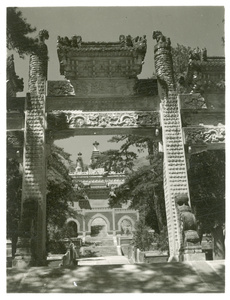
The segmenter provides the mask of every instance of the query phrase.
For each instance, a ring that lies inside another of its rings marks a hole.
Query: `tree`
[[[211,233],[214,240],[214,254],[215,258],[224,259],[224,241],[223,228],[225,224],[225,152],[220,150],[216,151],[208,151],[192,155],[190,162],[190,168],[188,172],[189,185],[190,187],[191,203],[197,219],[200,224],[201,229],[201,233]]]
[[[113,142],[117,142],[124,141],[119,150],[116,150],[116,158],[112,155],[114,150],[110,150],[102,153],[102,159],[99,158],[95,165],[102,167],[109,165],[115,166],[114,170],[118,170],[117,166],[119,166],[122,162],[122,169],[125,170],[127,166],[129,170],[124,183],[111,192],[109,203],[111,207],[116,207],[129,202],[129,206],[139,211],[140,220],[136,225],[136,230],[134,234],[134,242],[136,247],[140,247],[140,249],[148,249],[156,237],[147,232],[153,228],[157,235],[163,232],[166,225],[166,219],[164,201],[163,184],[162,175],[163,177],[162,157],[157,150],[157,146],[151,138],[132,135],[122,135],[113,137],[110,141]],[[130,160],[126,160],[123,155],[130,152],[128,151],[130,146],[136,146],[139,153],[147,149],[149,164],[141,167],[135,170],[135,163],[134,158],[136,158],[137,154],[133,152],[136,156],[130,157]]]
[[[19,164],[16,159],[7,158],[7,225],[7,238],[11,239],[12,241],[12,255],[14,255],[16,250],[16,246],[18,235],[18,227],[20,218],[21,206],[21,197],[22,179],[22,175],[19,170]]]
[[[73,214],[73,210],[70,206],[71,202],[76,196],[72,180],[68,173],[68,168],[70,161],[70,155],[64,152],[63,149],[59,148],[52,144],[47,162],[47,220],[48,236],[50,237],[62,228],[65,222],[67,217]],[[28,36],[36,31],[36,28],[31,26],[22,15],[21,11],[14,7],[7,7],[7,46],[8,50],[13,50],[17,52],[21,58],[34,52],[36,52],[38,39]],[[21,210],[21,199],[22,177],[19,171],[19,164],[15,161],[8,159],[7,162],[7,236],[12,239],[13,248],[13,255],[15,251],[16,241],[18,234],[18,228]],[[36,199],[26,199],[23,211],[24,216],[22,218],[25,227],[21,226],[20,229],[22,229],[25,234],[29,234],[31,221],[36,213]],[[78,197],[82,192],[83,191],[78,191]]]
[[[182,92],[186,91],[187,85],[186,80],[187,68],[188,70],[189,56],[191,51],[191,47],[178,44],[177,43],[176,47],[172,47],[171,51],[172,55],[173,65],[174,74],[178,92]]]
[[[74,184],[72,179],[69,173],[69,166],[73,163],[70,159],[70,154],[66,153],[63,149],[51,143],[50,153],[47,160],[47,231],[49,240],[60,238],[64,236],[65,232],[62,230],[68,217],[75,217],[75,212],[71,206],[74,200],[84,197],[84,190],[80,189],[76,192],[74,188]]]
[[[148,166],[144,166],[133,172],[129,174],[125,180],[124,184],[118,187],[110,197],[110,206],[116,206],[119,204],[130,202],[130,207],[135,209],[139,211],[140,215],[144,218],[146,226],[147,226],[159,233],[163,228],[166,223],[165,209],[164,202],[163,186],[162,177],[162,159],[160,155],[158,155],[152,164]]]
[[[73,180],[69,175],[69,170],[68,166],[72,163],[70,159],[70,154],[66,153],[63,149],[52,144],[47,160],[47,206],[46,204],[47,212],[47,227],[48,239],[47,243],[49,247],[49,240],[51,240],[60,233],[64,227],[67,218],[75,216],[75,212],[71,206],[73,200],[79,199],[84,197],[84,188],[79,184],[82,188],[75,192]],[[21,209],[21,199],[22,175],[19,170],[19,163],[14,159],[8,159],[7,160],[7,237],[12,240],[12,252],[15,253],[18,234]],[[30,231],[30,221],[35,212],[33,211],[34,207],[32,198],[24,213],[23,223],[29,223],[24,225],[24,230]],[[64,229],[60,237],[64,237],[65,233]]]
[[[27,55],[31,53],[31,52],[34,48],[35,43],[35,39],[27,35],[30,34],[36,31],[36,27],[32,27],[26,20],[22,15],[22,12],[20,11],[15,7],[8,7],[7,10],[7,48],[10,50],[14,50],[18,53],[21,58],[24,58],[24,55]]]

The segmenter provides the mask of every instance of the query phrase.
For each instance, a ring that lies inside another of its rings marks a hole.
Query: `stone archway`
[[[65,38],[60,38],[58,42],[58,53],[60,64],[61,75],[65,75],[66,81],[47,82],[47,47],[44,42],[49,34],[43,29],[39,34],[38,50],[30,56],[29,93],[24,100],[23,107],[26,107],[26,114],[20,112],[16,123],[9,126],[11,132],[24,130],[23,163],[22,204],[32,198],[36,209],[36,226],[35,230],[36,242],[35,248],[36,256],[36,264],[41,265],[46,264],[46,156],[48,144],[56,138],[64,138],[80,134],[104,134],[115,133],[140,132],[153,136],[155,131],[154,140],[163,142],[164,162],[164,187],[170,251],[170,260],[178,260],[182,243],[187,242],[187,237],[183,241],[184,232],[180,225],[179,218],[184,217],[178,203],[189,206],[189,191],[185,150],[189,145],[199,146],[194,151],[224,147],[224,126],[216,127],[216,117],[206,125],[194,116],[197,109],[202,109],[201,120],[210,116],[210,111],[203,109],[204,101],[200,107],[200,96],[194,96],[193,91],[189,94],[178,94],[174,78],[171,53],[170,40],[158,32],[153,32],[157,42],[154,49],[156,72],[160,89],[150,93],[153,89],[153,82],[149,80],[150,88],[146,90],[146,82],[135,78],[140,72],[146,49],[146,40],[142,38],[131,39],[121,36],[119,43],[98,43],[96,49],[93,43],[84,43],[84,47],[79,51],[73,48],[81,47],[81,43],[76,45],[74,39],[70,46],[66,46]],[[190,73],[191,77],[199,64],[200,72],[210,76],[207,70],[213,63],[211,59],[200,62],[192,58]],[[28,264],[21,259],[29,245],[29,239],[22,236],[19,243],[15,264]],[[102,232],[109,231],[110,223],[105,217],[94,216],[89,225],[89,232],[92,226],[102,226]],[[225,65],[224,60],[218,67],[221,71],[216,80],[222,80]],[[177,195],[186,195],[186,202],[175,201]],[[120,219],[119,228],[127,229],[130,225]],[[181,116],[182,111],[186,106],[190,112]],[[222,113],[220,124],[224,123],[224,113]],[[200,246],[196,245],[197,254],[200,250]],[[191,259],[190,253],[185,259]],[[128,42],[129,47],[123,47]],[[8,99],[10,104],[14,99]],[[85,223],[82,228],[85,232]],[[19,108],[18,103],[14,108]]]
[[[108,235],[108,227],[106,221],[101,217],[96,217],[91,223],[91,228],[90,226],[91,232],[91,236],[93,236],[104,237]]]
[[[124,219],[121,223],[121,235],[131,235],[132,231],[132,225],[130,220],[126,219]]]
[[[131,235],[134,229],[134,221],[128,216],[123,216],[118,222],[118,226],[119,230],[121,233],[121,235]]]
[[[74,237],[74,238],[78,237],[78,228],[77,223],[73,221],[69,221],[68,223],[67,221],[66,230],[66,234],[70,237]]]

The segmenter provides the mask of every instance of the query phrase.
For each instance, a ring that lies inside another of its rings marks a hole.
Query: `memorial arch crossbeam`
[[[117,132],[125,132],[129,132],[129,129],[140,129],[139,132],[141,132],[141,129],[148,130],[150,134],[158,140],[159,140],[160,136],[160,125],[159,114],[158,112],[144,111],[139,112],[133,111],[115,111],[105,112],[107,111],[99,112],[65,111],[53,111],[48,114],[48,129],[54,129],[54,134],[56,138],[63,136],[55,131],[55,129],[58,128],[65,130],[69,130],[69,134],[74,134],[73,131],[75,130],[77,134],[89,134],[92,132],[102,132],[104,131],[99,129],[106,129],[108,134],[113,134]]]

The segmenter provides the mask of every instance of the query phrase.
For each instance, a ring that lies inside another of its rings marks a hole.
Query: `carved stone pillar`
[[[175,90],[175,85],[173,71],[172,57],[171,52],[170,39],[163,36],[161,32],[157,31],[153,33],[153,38],[157,40],[157,44],[154,48],[155,66],[158,80],[161,87],[160,89],[160,94],[161,102],[160,107],[162,132],[164,159],[163,167],[164,177],[164,188],[166,212],[169,243],[170,256],[169,261],[184,259],[183,255],[184,247],[182,247],[183,241],[184,229],[180,227],[180,215],[175,202],[175,197],[181,194],[185,194],[189,196],[189,190],[185,155],[182,131],[182,127],[181,120],[178,95]]]
[[[116,229],[115,225],[116,227],[115,220],[115,210],[113,207],[112,212],[112,220],[113,232],[113,236],[116,236]]]
[[[27,96],[25,116],[25,127],[24,146],[23,169],[22,198],[22,207],[19,244],[13,266],[18,267],[23,267],[29,265],[44,265],[46,262],[46,156],[45,141],[46,119],[45,107],[46,97],[47,63],[47,47],[43,41],[49,37],[47,31],[43,30],[39,32],[39,40],[35,52],[30,56],[29,73],[29,95]]]
[[[85,242],[86,234],[86,230],[85,215],[85,209],[82,209],[82,214],[83,228],[83,242]]]
[[[189,194],[186,164],[182,134],[182,130],[181,126],[177,95],[175,92],[169,92],[168,98],[163,100],[161,104],[162,128],[164,156],[164,188],[166,208],[167,223],[169,239],[170,259],[174,259],[179,260],[180,249],[181,245],[181,236],[175,201],[175,195],[183,193]]]

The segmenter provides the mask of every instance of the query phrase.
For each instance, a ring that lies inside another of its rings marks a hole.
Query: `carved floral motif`
[[[188,128],[184,128],[185,138],[185,143],[188,144],[201,144],[220,143],[224,143],[225,141],[225,127],[223,126],[217,126],[212,128],[208,127],[202,127]]]
[[[47,90],[48,96],[74,96],[75,94],[74,88],[69,81],[60,80],[58,81],[48,81]]]
[[[184,94],[181,98],[180,96],[180,103],[181,109],[203,109],[207,108],[207,106],[204,98],[198,93],[199,94],[188,94],[185,96]]]
[[[51,115],[57,117],[57,121],[61,113],[66,116],[66,123],[68,128],[93,127],[151,127],[155,127],[159,126],[159,114],[156,112],[85,112],[85,113],[73,111],[53,111]]]

